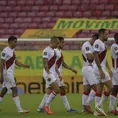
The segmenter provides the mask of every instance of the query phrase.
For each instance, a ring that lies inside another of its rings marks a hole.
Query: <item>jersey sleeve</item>
[[[43,58],[47,58],[47,60],[49,56],[48,52],[50,52],[46,49],[44,49],[42,56]]]
[[[96,41],[93,46],[93,50],[99,52],[100,52],[100,43],[97,41]]]
[[[7,51],[3,50],[1,53],[1,59],[6,60],[7,58]]]
[[[85,54],[92,53],[91,51],[91,47],[90,46],[86,46],[85,49]]]
[[[118,46],[114,46],[113,49],[113,51],[116,52],[114,53],[118,55]]]

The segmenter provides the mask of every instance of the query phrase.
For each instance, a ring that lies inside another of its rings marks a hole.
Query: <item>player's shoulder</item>
[[[118,44],[114,43],[114,45],[113,43],[111,47],[118,47]]]
[[[103,42],[99,39],[97,39],[94,43],[94,44],[98,43],[96,44],[101,44]]]
[[[4,52],[8,52],[10,49],[8,46],[4,48],[3,51]]]
[[[111,50],[118,50],[118,44],[114,43],[113,45],[112,43]]]
[[[82,47],[85,48],[87,47],[91,47],[91,45],[89,41],[86,41],[83,45]]]
[[[48,51],[52,49],[48,46],[45,48],[44,47],[44,51]]]

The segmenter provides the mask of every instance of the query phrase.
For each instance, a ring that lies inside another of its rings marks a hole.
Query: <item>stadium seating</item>
[[[4,0],[0,1],[0,37],[8,38],[6,37],[13,34],[14,34],[19,37],[21,36],[25,29],[30,28],[38,29],[43,28],[52,28],[56,22],[57,19],[60,18],[104,18],[113,18],[117,16],[118,12],[118,1],[116,0],[26,0]],[[90,36],[91,33],[92,35],[94,31],[88,30],[90,31],[83,30],[75,35],[74,37],[83,37]],[[113,36],[113,31],[111,35],[110,33],[110,36]]]

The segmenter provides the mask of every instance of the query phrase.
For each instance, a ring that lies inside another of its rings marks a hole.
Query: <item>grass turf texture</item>
[[[2,111],[0,113],[0,118],[70,118],[68,117],[77,118],[86,118],[90,117],[92,118],[97,117],[92,115],[87,114],[75,113],[68,113],[65,109],[61,99],[59,95],[55,97],[57,98],[52,102],[51,107],[52,111],[56,114],[52,115],[49,115],[42,113],[37,112],[37,108],[43,97],[43,94],[29,94],[27,95],[20,95],[21,103],[24,109],[26,109],[30,110],[30,113],[26,115],[20,114],[17,113],[17,110],[13,101],[11,95],[9,95],[5,96],[3,101],[0,104],[0,108]],[[70,104],[74,109],[81,110],[81,95],[77,94],[67,94],[68,99]],[[105,110],[107,113],[108,109],[108,100],[105,104]],[[110,115],[106,117],[108,117],[109,118],[116,117],[118,116]],[[94,108],[94,104],[92,104],[92,108]],[[98,117],[102,117],[104,116],[100,116]]]

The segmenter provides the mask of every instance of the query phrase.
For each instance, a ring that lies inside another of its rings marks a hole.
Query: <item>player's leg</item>
[[[50,86],[52,90],[52,91],[49,96],[45,104],[44,109],[45,110],[47,114],[53,114],[53,111],[52,113],[49,106],[50,104],[59,92],[59,87],[57,81],[56,82],[57,79],[54,74],[51,74],[51,78],[49,80],[47,77],[46,82],[46,86]]]
[[[5,87],[3,88],[2,89],[0,95],[0,103],[2,101],[4,96],[7,92],[7,88]]]
[[[13,100],[17,108],[19,113],[24,113],[25,114],[29,112],[29,110],[25,110],[21,107],[20,100],[20,99],[17,92],[17,87],[16,86],[11,88],[12,92],[12,94]]]
[[[112,91],[110,97],[109,109],[108,113],[113,113],[117,110],[114,110],[114,106],[116,102],[116,99],[118,91],[118,72],[115,70],[111,71],[113,72],[113,76],[112,81],[113,86]]]
[[[61,86],[60,89],[60,95],[62,99],[64,105],[68,113],[69,112],[76,112],[78,111],[71,108],[67,98],[66,95],[65,87],[63,86]]]
[[[107,116],[104,111],[103,107],[104,103],[107,99],[111,92],[112,87],[112,83],[111,80],[105,81],[108,79],[105,80],[104,78],[104,84],[107,88],[107,90],[103,92],[103,94],[101,98],[100,102],[96,108],[96,110],[98,110],[101,115]]]
[[[116,86],[113,86],[110,97],[109,109],[108,113],[112,114],[113,112],[114,114],[115,109],[114,111],[115,102],[116,104],[116,99],[118,91],[118,85],[114,85]]]
[[[82,96],[82,112],[86,112],[87,111],[85,107],[87,99],[88,99],[90,91],[91,91],[91,88],[89,84],[86,84],[85,86],[85,80],[84,82],[84,90]]]
[[[49,96],[52,91],[52,89],[50,87],[46,89],[46,93],[43,98],[39,106],[38,107],[37,111],[40,112],[44,112],[44,108],[43,108]]]

